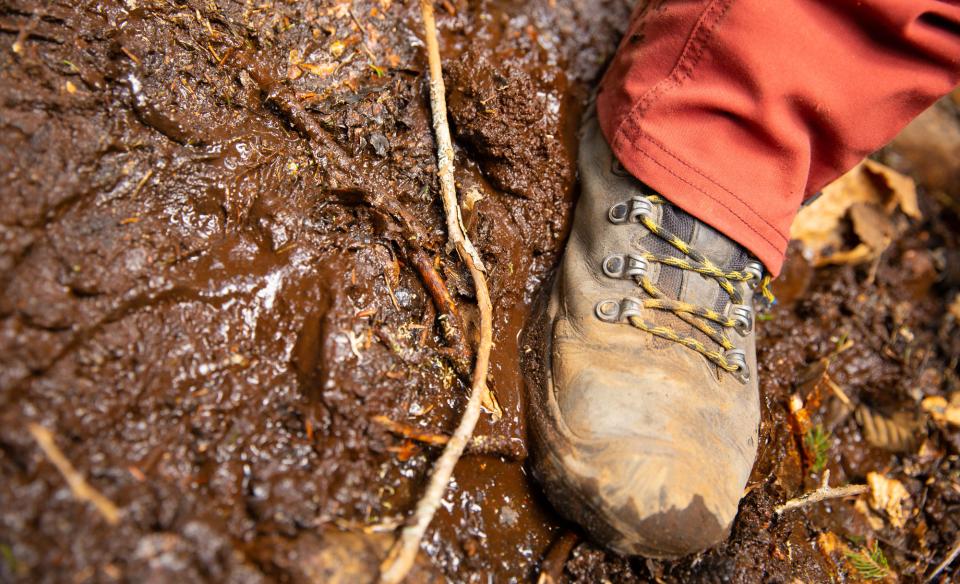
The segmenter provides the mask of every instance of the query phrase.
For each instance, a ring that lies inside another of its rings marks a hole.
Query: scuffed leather
[[[675,343],[665,342],[627,324],[603,322],[594,315],[595,306],[600,300],[643,296],[634,281],[611,279],[602,273],[601,263],[608,254],[639,250],[646,230],[640,225],[613,225],[606,216],[611,206],[641,192],[642,184],[631,177],[612,173],[612,155],[592,116],[583,128],[580,159],[582,194],[575,213],[573,230],[546,309],[539,323],[541,374],[530,391],[536,475],[546,484],[546,493],[563,514],[580,523],[601,542],[622,553],[674,558],[704,549],[724,538],[731,524],[756,455],[760,412],[753,333],[744,337],[728,329],[727,336],[747,353],[752,378],[745,384],[714,366],[698,353]],[[690,243],[718,265],[726,265],[737,245],[698,221]],[[712,308],[720,290],[716,282],[691,272],[684,272],[681,299]],[[646,311],[643,317],[657,323],[657,311]],[[748,304],[752,295],[745,285],[738,283]],[[648,273],[656,283],[657,269]]]

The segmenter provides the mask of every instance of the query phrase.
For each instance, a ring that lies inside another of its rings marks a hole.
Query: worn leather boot
[[[583,128],[580,158],[582,189],[570,238],[547,305],[531,332],[538,351],[529,381],[534,471],[558,511],[583,526],[596,539],[619,553],[672,559],[700,551],[726,538],[756,455],[760,412],[751,298],[759,284],[768,295],[762,266],[733,241],[670,204],[619,167],[593,118]]]

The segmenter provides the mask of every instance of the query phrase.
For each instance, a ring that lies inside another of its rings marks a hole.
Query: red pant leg
[[[790,224],[803,200],[856,164],[863,157],[885,144],[911,119],[960,82],[960,0],[651,0],[636,10],[627,33],[601,85],[597,108],[603,132],[625,168],[682,208],[744,245],[776,275],[782,266]]]

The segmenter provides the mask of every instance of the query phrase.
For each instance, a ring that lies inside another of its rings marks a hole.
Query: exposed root
[[[514,460],[522,460],[526,458],[527,453],[521,439],[499,436],[474,436],[469,441],[464,452],[471,454],[504,456]],[[375,416],[372,420],[381,425],[391,433],[413,441],[432,446],[443,446],[449,443],[450,436],[442,433],[433,432],[404,423],[395,421],[385,416]]]
[[[430,74],[430,99],[438,150],[438,171],[450,242],[467,265],[474,283],[480,316],[480,341],[477,351],[470,396],[462,419],[435,466],[425,493],[418,503],[410,522],[405,526],[381,567],[381,583],[396,584],[404,579],[413,565],[426,529],[440,504],[454,469],[467,444],[481,413],[481,401],[485,392],[492,341],[492,305],[482,262],[465,232],[456,193],[453,171],[454,153],[446,113],[445,93],[433,9],[432,0],[419,0],[424,24]]]
[[[110,525],[116,525],[119,521],[121,512],[116,505],[87,483],[83,476],[77,471],[56,444],[52,433],[47,429],[39,424],[31,423],[28,427],[30,432],[47,457],[64,477],[75,498],[81,501],[91,503]]]
[[[858,495],[866,493],[870,491],[870,487],[864,484],[856,485],[849,485],[842,487],[828,487],[830,471],[826,470],[823,475],[821,486],[817,489],[801,496],[790,500],[775,509],[775,515],[780,515],[785,512],[806,506],[826,500]]]

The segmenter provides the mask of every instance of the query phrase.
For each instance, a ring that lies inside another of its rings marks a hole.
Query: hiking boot
[[[669,203],[620,168],[593,118],[584,125],[579,164],[583,186],[569,241],[546,309],[530,333],[540,352],[529,384],[534,471],[550,500],[561,513],[583,526],[594,538],[619,553],[671,559],[700,551],[726,538],[756,456],[759,407],[752,298],[759,285],[769,295],[762,266],[733,241]]]

